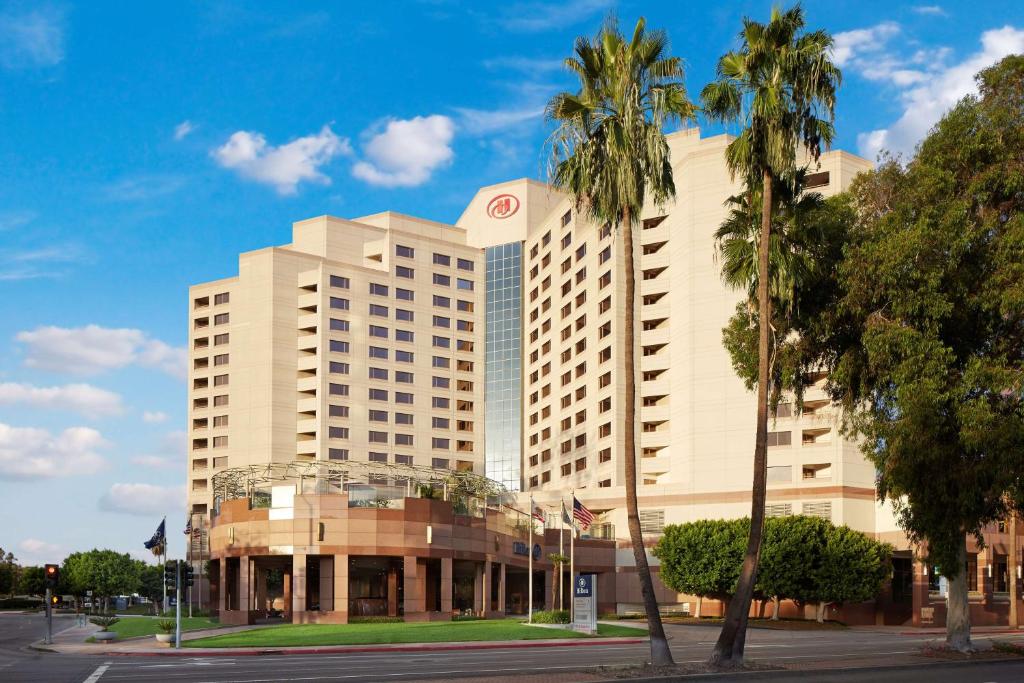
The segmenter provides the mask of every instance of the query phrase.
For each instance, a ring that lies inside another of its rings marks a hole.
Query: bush
[[[4,598],[0,600],[0,609],[32,609],[42,607],[43,603],[41,600],[28,598]]]
[[[117,617],[109,616],[98,616],[90,619],[90,622],[101,627],[101,631],[108,631],[112,626],[120,621]]]
[[[452,617],[452,621],[475,621],[482,620],[485,618],[469,614],[471,615],[456,615]]]
[[[352,624],[361,623],[383,624],[388,623],[403,623],[404,621],[403,617],[391,616],[357,616],[355,617],[350,617],[348,623]]]
[[[170,634],[176,630],[176,621],[167,619],[161,619],[157,624],[158,629],[164,633]]]
[[[566,624],[570,623],[570,616],[568,610],[546,610],[533,612],[532,618],[534,623],[547,624]]]

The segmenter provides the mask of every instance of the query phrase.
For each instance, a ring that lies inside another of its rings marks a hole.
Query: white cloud
[[[26,346],[25,364],[30,367],[75,375],[94,375],[104,371],[135,365],[157,369],[181,379],[187,376],[186,349],[179,347],[173,347],[149,336],[141,330],[126,328],[118,329],[89,325],[79,328],[44,327],[18,333],[16,339]]]
[[[67,272],[61,267],[65,264],[82,262],[85,258],[82,249],[76,245],[67,243],[32,249],[0,249],[0,281],[15,281],[44,278],[54,278],[63,276]]]
[[[103,189],[103,195],[110,201],[145,201],[172,194],[184,187],[186,183],[184,178],[175,175],[163,174],[143,174],[122,178],[107,185]]]
[[[71,427],[56,435],[44,429],[14,427],[0,422],[0,479],[17,480],[62,477],[95,473],[104,467],[107,462],[96,451],[108,445],[99,432],[88,427]]]
[[[179,141],[186,137],[195,130],[196,126],[189,120],[185,120],[177,125],[174,130],[174,135],[173,133],[174,140]]]
[[[483,61],[483,67],[493,70],[502,69],[509,69],[533,74],[538,72],[561,71],[564,67],[564,60],[556,58],[534,58],[518,56],[507,56],[488,59]]]
[[[34,538],[26,538],[19,542],[18,548],[21,552],[16,555],[23,566],[27,566],[43,564],[50,562],[59,562],[64,555],[62,551],[61,546],[38,539]]]
[[[25,210],[10,211],[0,212],[0,231],[10,230],[22,227],[33,221],[37,215],[34,211]]]
[[[353,175],[373,185],[388,187],[411,187],[420,185],[427,181],[435,170],[450,163],[454,155],[451,146],[455,125],[449,117],[440,114],[406,120],[390,119],[384,126],[383,130],[372,135],[364,146],[365,160],[357,162],[352,169]]]
[[[529,2],[518,3],[507,7],[498,20],[503,29],[522,32],[537,32],[555,29],[564,29],[602,12],[611,7],[613,0],[564,0],[557,3]]]
[[[882,50],[889,39],[901,32],[900,26],[896,22],[886,21],[872,27],[837,33],[834,37],[833,59],[837,66],[844,67],[855,58],[865,53],[876,53]]]
[[[459,129],[471,135],[485,135],[531,122],[541,123],[544,110],[543,106],[515,109],[493,110],[484,110],[465,108],[456,108],[459,115]]]
[[[132,457],[130,461],[134,464],[153,469],[168,469],[181,467],[184,462],[184,457],[186,453],[187,435],[185,431],[172,431],[164,435],[154,454],[145,454]]]
[[[143,516],[160,515],[178,512],[184,508],[186,495],[185,486],[163,486],[141,483],[116,483],[99,499],[98,506],[101,511]]]
[[[64,56],[64,14],[55,8],[40,7],[24,13],[4,12],[0,14],[0,66],[10,69],[18,69],[54,66],[62,61]]]
[[[74,411],[89,417],[97,417],[109,415],[117,415],[123,412],[121,396],[115,393],[86,384],[73,384],[49,387],[40,387],[24,383],[0,383],[0,405],[23,405],[37,408]]]
[[[232,134],[225,144],[212,151],[212,156],[222,166],[236,171],[244,177],[273,186],[282,195],[295,194],[299,182],[306,181],[328,185],[331,180],[318,170],[336,156],[352,154],[348,139],[339,138],[328,126],[324,126],[319,133],[296,139],[286,144],[276,147],[268,144],[263,134],[257,132],[239,131]]]
[[[156,455],[140,455],[131,458],[131,463],[149,468],[158,469],[167,469],[181,465],[168,458]]]
[[[995,63],[1007,55],[1024,52],[1024,30],[1006,26],[984,32],[981,37],[981,49],[959,63],[947,66],[941,61],[929,69],[927,78],[901,83],[893,79],[895,85],[911,86],[899,93],[904,111],[899,119],[888,127],[863,133],[858,136],[858,145],[862,156],[874,158],[884,149],[900,154],[910,154],[916,145],[950,108],[966,95],[977,93],[974,77],[977,72]],[[928,56],[919,52],[912,59],[927,60]],[[944,58],[948,51],[932,52]]]
[[[142,417],[144,422],[152,424],[157,423],[162,423],[168,419],[168,415],[161,411],[144,411]]]
[[[915,6],[911,8],[913,12],[922,15],[943,16],[947,16],[945,9],[937,5],[921,5],[919,6]]]

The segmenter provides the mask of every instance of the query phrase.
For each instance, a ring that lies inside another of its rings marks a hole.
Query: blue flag
[[[153,535],[150,540],[144,543],[145,549],[151,549],[157,546],[165,544],[165,520],[162,521]]]

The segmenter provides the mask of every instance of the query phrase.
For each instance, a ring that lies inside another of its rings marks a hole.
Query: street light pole
[[[182,562],[176,562],[176,622],[175,649],[180,649],[181,633],[181,593],[182,571]]]

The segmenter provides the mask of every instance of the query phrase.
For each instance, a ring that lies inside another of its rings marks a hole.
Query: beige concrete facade
[[[463,229],[390,213],[350,221],[324,216],[294,223],[292,244],[241,254],[237,276],[190,288],[188,478],[190,510],[206,514],[211,508],[210,479],[227,467],[314,460],[369,460],[483,471],[483,298],[481,250],[467,245]]]

